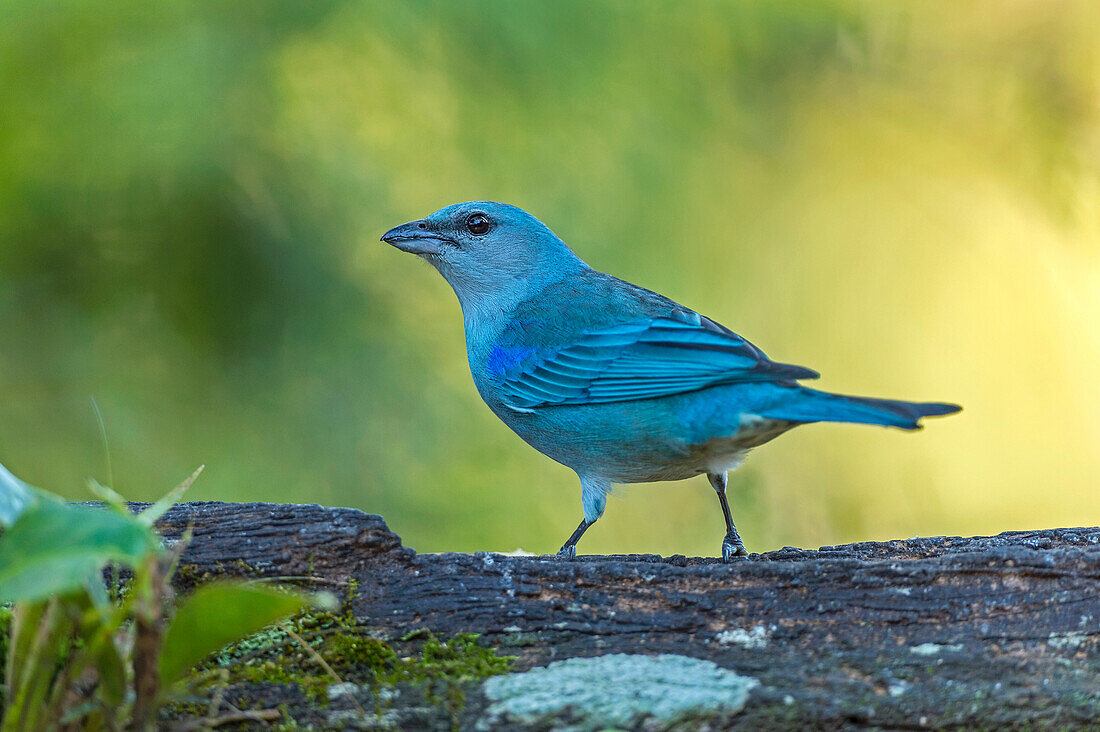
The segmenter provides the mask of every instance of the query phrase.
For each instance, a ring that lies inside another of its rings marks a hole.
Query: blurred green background
[[[750,549],[1100,523],[1100,5],[1095,3],[673,2],[193,2],[0,0],[0,460],[29,482],[81,498],[89,475],[136,499],[153,499],[205,462],[190,498],[314,502],[377,511],[417,550],[556,550],[581,516],[575,475],[525,446],[482,405],[468,375],[458,302],[434,270],[378,241],[383,230],[459,200],[511,201],[539,216],[592,265],[666,294],[745,334],[774,358],[818,368],[821,388],[864,395],[957,401],[967,410],[914,435],[856,426],[806,426],[759,450],[730,481],[735,518]],[[627,487],[580,546],[583,552],[716,553],[723,530],[713,493],[702,476],[689,482]],[[110,470],[92,398],[102,411],[109,443]]]

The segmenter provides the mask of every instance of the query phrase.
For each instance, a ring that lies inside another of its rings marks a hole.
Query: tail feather
[[[922,403],[834,394],[803,387],[799,387],[786,399],[762,411],[760,416],[802,422],[818,422],[825,421],[872,424],[897,427],[910,430],[921,429],[920,420],[924,417],[949,415],[961,410],[960,406],[948,403],[928,402]]]

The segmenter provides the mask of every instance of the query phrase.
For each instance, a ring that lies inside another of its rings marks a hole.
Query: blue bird
[[[760,349],[725,327],[661,295],[590,268],[542,222],[515,206],[492,202],[468,202],[448,206],[423,219],[390,229],[381,240],[432,263],[452,287],[462,307],[469,364],[476,387],[490,410],[532,447],[578,473],[584,517],[557,555],[572,560],[577,541],[603,513],[612,484],[686,479],[705,473],[719,499],[726,526],[721,552],[725,560],[747,553],[733,521],[726,497],[727,472],[741,464],[748,451],[799,425],[816,422],[862,423],[917,430],[920,418],[959,412],[960,406],[944,403],[920,403],[839,395],[803,387],[797,381],[819,377],[812,369],[771,361]]]

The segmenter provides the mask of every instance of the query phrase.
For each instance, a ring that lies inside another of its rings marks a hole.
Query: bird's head
[[[400,225],[386,232],[381,239],[399,249],[418,255],[436,267],[454,289],[464,308],[503,310],[537,291],[539,287],[555,280],[584,265],[552,231],[536,218],[521,209],[507,204],[478,201],[451,205],[441,209],[423,219]]]

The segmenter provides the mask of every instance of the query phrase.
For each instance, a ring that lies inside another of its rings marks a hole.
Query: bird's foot
[[[557,558],[562,560],[569,561],[575,559],[576,555],[576,550],[575,545],[571,545],[567,544],[558,551],[556,555]]]
[[[735,529],[727,533],[722,543],[722,553],[723,561],[730,562],[734,556],[746,556],[748,553],[738,533]]]

